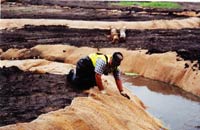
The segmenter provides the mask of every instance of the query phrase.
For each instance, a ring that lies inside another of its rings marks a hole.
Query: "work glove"
[[[127,95],[129,94],[127,94],[123,91],[121,91],[120,94],[128,99],[129,99],[131,98]]]

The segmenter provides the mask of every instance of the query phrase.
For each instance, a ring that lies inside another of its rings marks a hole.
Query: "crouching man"
[[[131,98],[123,91],[123,89],[122,82],[120,78],[120,72],[118,67],[123,59],[123,57],[122,53],[118,52],[114,52],[112,56],[110,55],[106,55],[99,53],[93,53],[85,57],[80,59],[77,63],[76,67],[76,71],[75,72],[72,68],[70,71],[68,75],[67,76],[68,81],[75,86],[80,89],[88,89],[97,85],[101,93],[106,93],[106,92],[103,85],[102,80],[101,78],[102,74],[107,75],[110,73],[113,73],[117,87],[121,95],[129,99]]]

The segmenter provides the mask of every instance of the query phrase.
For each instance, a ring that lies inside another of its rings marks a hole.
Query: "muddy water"
[[[171,130],[200,130],[200,98],[199,98],[176,87],[172,86],[166,84],[161,82],[155,81],[141,77],[130,77],[127,76],[123,77],[124,82],[124,86],[128,88],[130,90],[136,95],[148,106],[147,111],[148,111],[153,115],[158,118],[162,120],[166,127],[167,127]]]

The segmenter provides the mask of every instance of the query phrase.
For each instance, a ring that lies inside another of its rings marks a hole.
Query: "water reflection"
[[[141,99],[148,108],[147,111],[148,111],[156,117],[162,120],[163,121],[165,126],[169,128],[171,130],[199,130],[200,124],[200,98],[184,91],[179,88],[172,86],[168,85],[164,83],[148,79],[141,77],[133,77],[123,76],[124,86],[128,88],[130,90]]]
[[[153,80],[146,78],[145,78],[141,76],[137,76],[133,77],[129,76],[123,76],[123,81],[132,83],[134,85],[140,87],[146,86],[149,90],[156,92],[161,93],[165,95],[176,95],[181,96],[185,98],[193,101],[200,102],[200,98],[190,93],[183,90],[182,89],[175,86],[171,85],[158,81]]]

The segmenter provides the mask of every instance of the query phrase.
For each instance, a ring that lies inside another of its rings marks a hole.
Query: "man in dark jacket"
[[[78,88],[81,89],[88,89],[96,85],[97,85],[99,89],[102,93],[106,93],[106,91],[104,89],[101,78],[102,74],[107,75],[110,73],[113,73],[117,87],[121,95],[129,99],[131,98],[123,91],[122,82],[120,78],[120,72],[118,67],[123,59],[123,57],[122,53],[118,52],[114,52],[112,56],[110,55],[104,55],[100,53],[93,53],[85,57],[80,59],[77,63],[76,67],[76,71],[75,73],[73,69],[71,69],[67,77],[68,81],[70,82]]]

